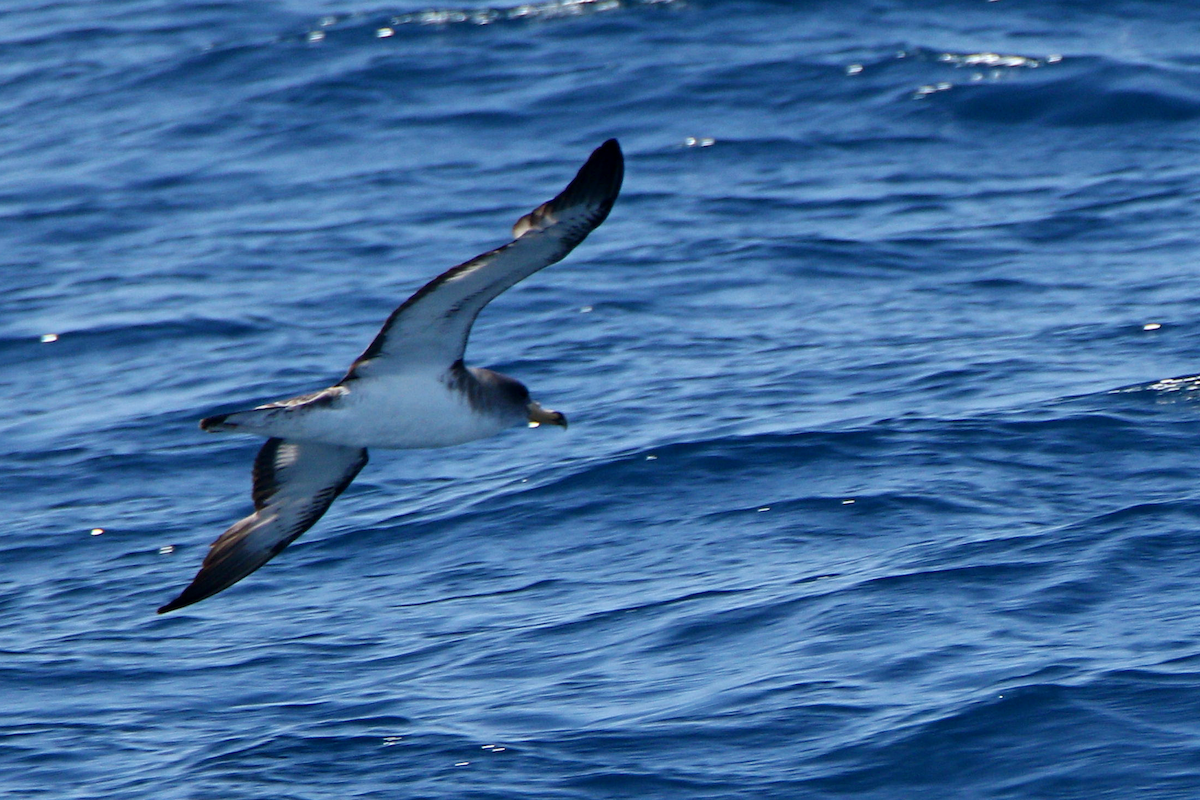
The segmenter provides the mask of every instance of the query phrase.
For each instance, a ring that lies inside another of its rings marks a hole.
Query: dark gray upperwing
[[[198,602],[229,587],[262,566],[308,529],[321,517],[336,498],[352,481],[368,460],[367,449],[270,438],[263,446],[255,459],[253,471],[253,498],[256,511],[233,525],[212,544],[200,570],[188,587],[175,599],[157,610],[161,614]]]
[[[607,217],[620,190],[624,171],[623,155],[616,139],[610,139],[595,150],[567,187],[558,196],[519,219],[513,229],[514,241],[448,270],[420,289],[392,313],[374,340],[352,366],[343,381],[380,374],[397,373],[414,364],[450,366],[462,357],[473,321],[488,302],[523,279],[563,258]]]

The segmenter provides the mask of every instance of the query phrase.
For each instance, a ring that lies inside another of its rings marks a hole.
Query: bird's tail
[[[315,408],[335,406],[350,391],[341,385],[336,385],[323,390],[302,396],[265,404],[251,409],[206,417],[199,422],[202,430],[213,432],[234,431],[271,436],[280,435],[275,429],[278,425],[280,414],[285,419],[294,412],[305,412]]]
[[[251,410],[216,415],[200,420],[200,428],[205,431],[212,432],[236,431],[253,432],[260,426],[254,423],[261,422],[266,415],[266,411],[261,409],[253,409]]]

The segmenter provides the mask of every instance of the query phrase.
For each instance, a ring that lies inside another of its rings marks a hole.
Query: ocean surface
[[[1200,157],[1200,6],[1191,2],[612,0],[434,7],[406,0],[8,0],[0,22],[0,798],[206,800],[356,798],[816,798],[1179,798],[1200,798]],[[250,509],[250,466],[260,440],[200,432],[199,417],[322,388],[337,380],[395,306],[438,272],[506,241],[515,218],[557,193],[597,144],[617,136],[628,156],[625,189],[608,221],[569,257],[500,297],[478,319],[467,362],[508,372],[572,421],[569,430],[523,429],[440,451],[372,451],[370,464],[317,525],[266,567],[224,593],[166,617],[154,613],[192,578],[213,538]]]

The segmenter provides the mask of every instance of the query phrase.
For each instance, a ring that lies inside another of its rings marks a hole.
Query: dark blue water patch
[[[803,62],[798,60],[782,61],[758,61],[723,69],[710,70],[688,88],[701,102],[734,101],[744,97],[750,89],[766,85],[774,87],[770,100],[772,107],[785,108],[793,106],[801,96],[807,104],[819,100],[846,100],[846,90],[832,78],[845,76],[844,69],[833,65]]]
[[[975,298],[993,296],[1043,295],[1059,288],[1086,288],[1081,285],[1070,285],[1050,284],[1032,280],[1007,277],[986,277],[965,281],[960,284],[948,284],[947,290]]]
[[[1015,496],[1033,513],[1047,513],[1035,493],[1062,480],[1072,466],[1083,466],[1095,446],[1090,438],[1111,441],[1120,435],[1120,421],[1097,417],[1063,422],[951,424],[941,445],[955,456],[927,450],[918,443],[925,423],[887,433],[854,432],[835,436],[780,439],[775,447],[752,440],[734,448],[728,440],[710,444],[711,454],[701,444],[658,449],[652,462],[640,456],[562,476],[468,512],[460,511],[447,518],[403,521],[403,538],[409,542],[423,541],[422,548],[434,547],[440,535],[458,539],[492,531],[516,531],[519,537],[540,541],[539,531],[554,528],[557,520],[571,517],[584,543],[561,551],[562,555],[600,554],[615,541],[610,532],[587,544],[586,532],[601,533],[603,517],[618,507],[630,528],[659,539],[701,534],[699,543],[720,541],[720,533],[732,524],[745,541],[804,543],[812,549],[828,536],[880,536],[888,534],[929,535],[952,520],[956,530],[989,530],[988,512],[1013,499],[1013,484],[985,486],[989,465],[1005,462],[1024,466],[1028,486]],[[890,460],[952,475],[953,464],[974,464],[979,478],[967,478],[962,466],[938,493],[879,492],[871,487],[880,469],[870,462],[884,454]],[[714,490],[734,477],[743,488],[737,493],[763,505],[746,505],[740,510],[706,511],[703,486]],[[788,479],[770,477],[786,462],[805,481],[843,485],[844,492],[825,497],[797,496]],[[685,476],[697,486],[686,490],[697,504],[690,523],[675,520],[662,503]],[[319,547],[336,552],[352,544],[387,548],[388,527],[323,541]],[[662,489],[644,483],[650,477],[670,482]],[[817,448],[802,446],[806,438]],[[385,555],[385,562],[402,556]]]
[[[1148,124],[1188,122],[1200,115],[1200,97],[1190,90],[1184,75],[1174,75],[1164,69],[1116,63],[1099,59],[1071,59],[1070,75],[1062,75],[1060,70],[1049,71],[1017,84],[994,83],[962,84],[937,99],[961,119],[996,124],[1039,124],[1067,127]]]
[[[881,517],[908,510],[919,510],[934,514],[955,515],[978,510],[964,498],[910,495],[885,493],[876,495],[858,494],[852,498],[841,496],[807,496],[773,500],[769,506],[752,506],[719,510],[705,516],[717,520],[744,520],[752,514],[770,511],[789,516],[802,516],[809,519],[836,510],[844,521],[846,515],[865,517],[877,515]]]
[[[74,497],[87,497],[87,488],[92,485],[92,478],[81,477],[81,472],[106,474],[110,480],[118,484],[129,482],[131,477],[144,474],[146,469],[160,470],[175,469],[190,463],[191,455],[168,453],[157,454],[134,450],[134,443],[130,442],[125,452],[98,454],[91,450],[75,451],[68,450],[55,452],[52,458],[36,460],[24,457],[19,453],[8,455],[6,467],[0,473],[0,483],[7,492],[18,498],[43,483],[52,482]],[[67,500],[63,507],[70,507],[71,501]]]
[[[157,92],[183,89],[188,86],[202,91],[201,97],[223,84],[245,91],[243,87],[268,85],[275,80],[286,79],[289,67],[294,67],[299,60],[296,55],[305,51],[262,42],[240,42],[180,51],[174,58],[150,64],[140,70],[128,73],[124,78],[122,88],[132,93],[151,90],[150,99],[155,99]]]
[[[193,318],[176,320],[163,320],[155,322],[60,331],[52,347],[43,342],[28,339],[16,340],[28,346],[27,354],[53,358],[67,357],[101,348],[109,350],[122,347],[141,348],[151,345],[171,345],[180,339],[220,339],[241,340],[247,336],[261,333],[266,326],[242,320],[224,318],[218,319]]]
[[[409,7],[373,13],[331,14],[316,19],[316,28],[325,36],[311,37],[307,31],[302,37],[311,43],[331,40],[336,35],[381,38],[389,39],[395,36],[441,35],[475,31],[494,25],[505,27],[526,26],[586,17],[627,14],[631,9],[641,12],[673,5],[675,0],[635,0],[619,4],[600,2],[564,3],[547,0],[540,2],[512,5],[469,3],[454,7],[423,6],[420,2],[405,3]]]
[[[1149,383],[1132,385],[1111,390],[1110,394],[1114,395],[1114,401],[1122,400],[1132,403],[1138,403],[1146,398],[1155,403],[1189,402],[1200,397],[1194,393],[1200,391],[1200,375],[1185,375],[1176,377],[1162,379]]]
[[[1127,580],[1144,579],[1169,581],[1191,571],[1193,542],[1190,533],[1195,528],[1200,508],[1193,501],[1161,502],[1141,503],[1095,516],[1062,528],[1045,544],[1049,547],[1068,542],[1085,545],[1095,563]]]
[[[1169,760],[1176,766],[1147,773],[1143,765],[1157,750],[1165,743],[1179,741],[1168,729],[1145,725],[1143,720],[1112,712],[1115,699],[1125,694],[1136,680],[1101,677],[1081,686],[1042,684],[1008,688],[993,699],[975,703],[934,720],[914,725],[895,740],[861,745],[882,755],[883,764],[875,770],[852,770],[813,782],[813,788],[836,792],[850,791],[872,797],[885,797],[899,785],[913,789],[942,785],[950,779],[989,786],[986,797],[1118,797],[1131,786],[1154,797],[1185,797],[1185,785],[1175,775],[1194,754],[1195,745],[1179,749]],[[853,761],[852,751],[831,756],[833,763]],[[1102,757],[1105,767],[1097,769],[1092,763]],[[1152,685],[1156,678],[1146,675]]]
[[[587,4],[585,17],[394,22],[419,2],[323,21],[327,8],[140,4],[91,8],[89,20],[26,2],[5,68],[13,131],[5,148],[3,307],[5,562],[0,587],[9,707],[0,778],[11,792],[42,797],[566,797],[1119,797],[1194,797],[1195,532],[1191,202],[1190,13],[1182,4],[878,5],[858,14],[826,3]],[[335,380],[397,301],[448,265],[502,241],[513,218],[557,190],[589,147],[616,133],[628,153],[627,188],[609,220],[564,262],[489,308],[468,354],[510,369],[579,422],[560,438],[515,431],[480,446],[395,455],[380,453],[319,525],[238,587],[173,616],[153,612],[193,575],[213,538],[248,509],[253,439],[203,437],[193,418]]]

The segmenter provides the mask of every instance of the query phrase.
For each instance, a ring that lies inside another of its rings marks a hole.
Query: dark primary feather
[[[623,182],[624,158],[616,140],[608,140],[594,151],[562,193],[520,218],[513,228],[514,241],[453,268],[434,279],[393,312],[366,351],[355,361],[341,384],[372,375],[399,372],[414,364],[439,367],[471,388],[480,382],[509,382],[513,403],[528,401],[528,391],[518,382],[489,371],[464,368],[460,362],[474,318],[487,303],[522,279],[563,258],[608,216]],[[254,513],[234,524],[213,543],[194,581],[175,599],[158,609],[160,614],[194,603],[233,585],[267,562],[315,523],[367,462],[367,449],[270,438],[254,461]],[[317,393],[260,407],[254,411],[331,404],[348,390],[340,384]],[[206,430],[236,430],[245,411],[206,418],[200,425]],[[491,398],[468,393],[473,406]]]
[[[252,494],[256,511],[233,525],[212,544],[200,570],[191,583],[177,598],[157,610],[164,613],[195,603],[227,588],[259,568],[312,526],[325,512],[336,498],[352,481],[368,460],[367,449],[270,438],[263,446],[254,461]]]
[[[352,366],[342,382],[377,373],[396,372],[413,363],[434,363],[450,365],[462,357],[473,321],[484,306],[499,294],[535,272],[562,259],[607,217],[621,188],[624,170],[623,154],[616,140],[611,138],[595,150],[566,188],[555,198],[521,217],[514,226],[514,241],[450,269],[421,288],[391,314],[374,340]]]

